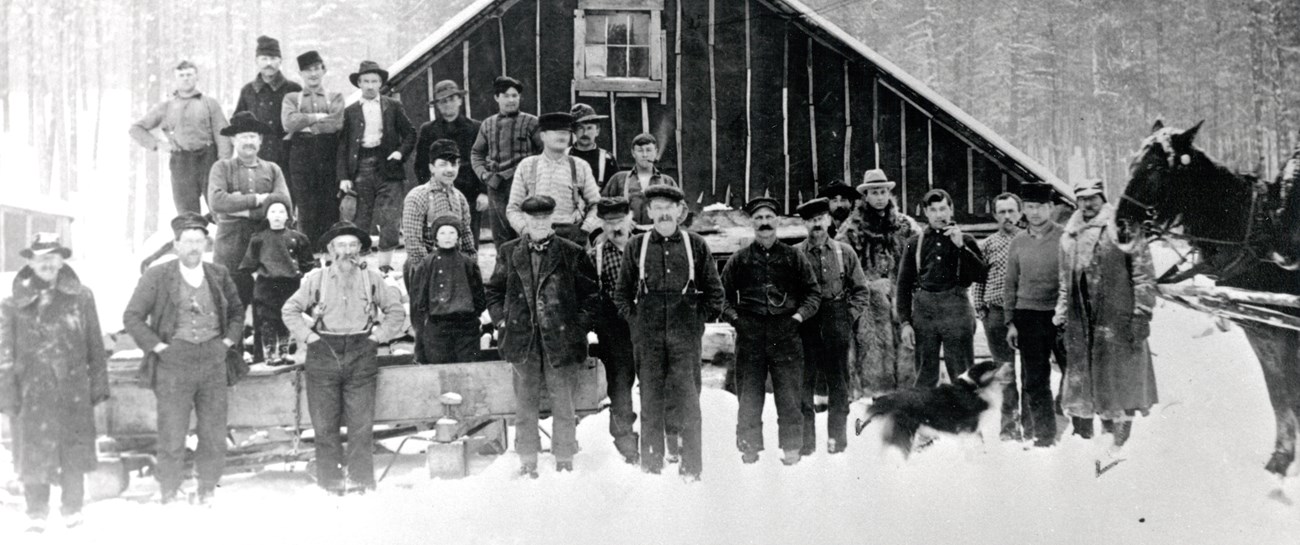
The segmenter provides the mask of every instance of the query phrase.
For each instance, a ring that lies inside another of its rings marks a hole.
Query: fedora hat
[[[434,93],[430,101],[431,104],[453,96],[464,96],[467,91],[460,89],[456,82],[449,80],[442,80],[437,83],[434,88]]]
[[[330,243],[339,236],[350,235],[357,237],[361,244],[361,253],[365,253],[369,251],[371,244],[371,238],[368,232],[360,228],[350,221],[342,220],[332,225],[320,238],[317,242],[318,246],[322,248],[327,248]]]
[[[855,201],[861,198],[861,194],[851,186],[841,183],[831,183],[816,195],[820,198],[830,199],[836,197],[841,197],[851,201]]]
[[[896,186],[895,182],[888,179],[883,170],[879,169],[870,169],[864,174],[863,183],[858,185],[856,189],[859,193],[864,194],[870,189],[875,188],[883,188],[891,190]]]
[[[386,85],[389,77],[389,73],[381,67],[374,61],[366,60],[361,62],[358,71],[349,75],[349,80],[354,86],[359,87],[359,77],[364,74],[371,73],[378,74],[381,78],[382,84]]]
[[[574,119],[574,123],[580,124],[585,123],[591,123],[607,119],[610,117],[597,114],[593,107],[584,103],[577,103],[572,106],[570,113]]]
[[[234,114],[230,120],[230,124],[220,131],[220,136],[232,137],[239,134],[251,132],[266,135],[271,133],[271,129],[267,124],[260,122],[250,111],[243,111]]]
[[[57,233],[45,232],[39,232],[34,235],[32,242],[28,248],[24,248],[19,252],[22,258],[30,259],[51,253],[57,253],[65,259],[69,258],[72,253],[70,249],[62,245],[61,238]]]

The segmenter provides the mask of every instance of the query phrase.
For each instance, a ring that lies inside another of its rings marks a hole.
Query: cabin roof
[[[963,128],[1003,155],[1017,166],[1031,176],[1050,184],[1068,200],[1073,201],[1071,187],[1048,169],[946,98],[799,0],[759,0],[777,10],[803,19],[806,28],[838,43],[865,59],[881,71],[896,80],[916,97],[903,97],[914,102],[918,98],[950,117]],[[442,43],[462,32],[472,30],[475,22],[508,8],[518,0],[476,0],[443,24],[389,67],[390,81],[401,84],[421,68],[421,60],[432,53]],[[928,110],[923,105],[916,104],[923,111]]]

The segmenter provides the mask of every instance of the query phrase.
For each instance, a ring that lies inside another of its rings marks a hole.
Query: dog
[[[1002,391],[1007,381],[1005,377],[1009,374],[1010,364],[1000,365],[992,361],[984,361],[973,366],[952,383],[930,388],[912,387],[877,397],[867,409],[867,418],[856,420],[855,432],[859,436],[868,424],[879,419],[882,423],[882,446],[898,448],[905,459],[910,455],[917,432],[923,426],[938,432],[955,435],[997,436],[1000,424]]]

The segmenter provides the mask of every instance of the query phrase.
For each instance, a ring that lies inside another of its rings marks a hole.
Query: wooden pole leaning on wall
[[[472,100],[468,97],[472,97],[470,85],[469,65],[470,49],[468,39],[462,43],[462,66],[463,82],[462,89],[464,90],[466,99],[464,100],[465,114],[466,118],[472,118],[471,106]]]
[[[816,113],[814,89],[814,74],[813,53],[814,43],[813,38],[809,35],[807,42],[806,60],[809,119],[811,154],[811,160],[814,188],[819,183],[819,168],[817,154],[818,147],[816,127]],[[802,191],[799,196],[802,197]]]
[[[782,127],[783,145],[782,152],[784,164],[784,187],[783,208],[788,211],[790,207],[790,153],[789,128],[789,23],[787,25],[783,43],[782,103]]]
[[[974,215],[974,186],[973,163],[973,149],[968,147],[966,151],[967,169],[967,212]]]
[[[906,120],[906,104],[900,100],[900,169],[901,201],[908,214],[912,213],[908,207],[907,180],[907,155]]]
[[[715,0],[709,0],[708,21],[708,50],[709,72],[710,102],[711,168],[710,172],[711,178],[711,194],[716,195],[717,183],[717,117],[716,94],[716,76],[714,52],[715,38]]]
[[[496,15],[498,29],[501,61],[501,75],[505,76],[509,75],[507,65],[506,48],[504,34],[503,17],[504,13]]]
[[[745,159],[744,182],[744,194],[742,200],[747,202],[751,193],[752,140],[752,68],[750,35],[751,31],[750,18],[750,0],[743,0],[745,4],[744,16],[745,20],[745,58],[746,78],[745,101]]]
[[[536,112],[539,116],[542,112],[541,91],[543,87],[541,80],[541,53],[540,49],[541,39],[541,10],[542,0],[537,0],[535,15],[535,78],[534,85],[537,108]]]
[[[682,188],[688,187],[682,167],[682,96],[681,92],[682,70],[682,50],[681,45],[682,15],[681,0],[677,0],[676,5],[675,62],[674,82],[675,136],[677,172],[677,180]],[[701,198],[704,192],[700,192]]]
[[[926,135],[927,141],[927,187],[933,189],[934,185],[933,167],[934,163],[933,158],[933,147],[932,130],[933,124],[931,119],[927,118],[926,125],[927,131]]]
[[[879,129],[879,111],[878,92],[879,86],[877,77],[872,77],[872,140],[874,147],[874,168],[880,169]]]
[[[843,178],[845,184],[852,185],[852,165],[851,161],[852,153],[853,126],[852,119],[850,93],[849,63],[846,58],[843,63],[844,98],[845,124],[843,154]]]
[[[609,99],[610,113],[610,118],[611,152],[616,158],[618,149],[618,144],[616,118],[616,110],[615,108],[616,98],[615,94],[612,90],[608,95]]]
[[[648,109],[648,98],[642,96],[641,101],[641,133],[650,133],[650,121]],[[661,156],[664,149],[659,149],[659,152]]]

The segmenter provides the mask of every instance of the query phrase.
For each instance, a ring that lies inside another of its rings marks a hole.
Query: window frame
[[[638,93],[661,94],[666,91],[664,60],[666,56],[664,34],[662,22],[663,0],[579,0],[578,7],[574,12],[574,72],[573,87],[575,92],[624,93]],[[650,14],[649,33],[649,77],[587,77],[586,58],[586,15],[588,11],[646,13]]]

